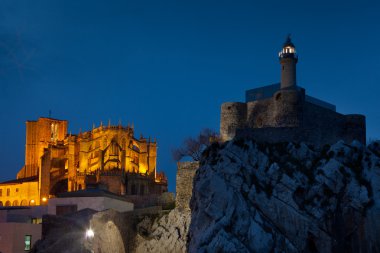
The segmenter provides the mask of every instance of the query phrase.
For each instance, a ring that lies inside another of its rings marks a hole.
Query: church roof
[[[38,179],[38,176],[33,176],[31,177],[23,178],[10,180],[2,182],[0,182],[0,186],[2,184],[18,184],[26,182],[32,182],[36,181],[37,183]]]

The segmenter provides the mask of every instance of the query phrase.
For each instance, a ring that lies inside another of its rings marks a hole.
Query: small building
[[[366,130],[365,115],[355,114],[344,115],[336,112],[336,106],[319,99],[306,95],[305,89],[297,85],[296,78],[296,65],[298,61],[298,56],[294,45],[289,36],[279,54],[279,58],[281,67],[281,79],[280,83],[264,86],[246,91],[246,102],[231,102],[223,103],[221,107],[220,136],[223,141],[227,141],[237,137],[250,138],[260,142],[267,142],[271,143],[292,141],[293,142],[304,142],[319,147],[342,140],[349,143],[356,140],[364,144],[366,143]]]
[[[41,238],[42,228],[42,216],[47,213],[47,206],[35,206],[31,207],[0,207],[0,252],[4,253],[23,252],[29,252],[32,248],[35,243]]]
[[[48,205],[48,215],[63,215],[76,212],[82,210],[87,209],[91,209],[98,212],[103,211],[108,209],[112,209],[118,212],[122,212],[131,211],[134,209],[134,204],[128,201],[123,197],[119,195],[101,189],[95,188],[88,188],[88,189],[72,192],[68,192],[60,194],[57,198],[50,198]]]
[[[38,186],[39,184],[37,175],[32,177],[24,178],[12,180],[0,183],[0,207],[5,206],[33,206],[39,203],[39,197]]]

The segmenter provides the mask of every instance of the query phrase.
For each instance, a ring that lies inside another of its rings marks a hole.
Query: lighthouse
[[[291,40],[290,36],[289,34],[284,44],[282,49],[279,53],[279,58],[281,66],[281,89],[295,89],[296,87],[296,65],[298,61],[298,58],[295,47]]]

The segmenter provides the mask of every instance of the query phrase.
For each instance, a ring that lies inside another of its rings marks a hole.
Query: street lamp
[[[87,228],[86,234],[86,238],[91,239],[94,237],[94,232],[90,227],[88,230]]]
[[[90,249],[90,252],[93,253],[94,253],[93,246],[94,231],[90,228],[86,230],[86,234],[85,235],[86,239],[85,244],[85,248]]]

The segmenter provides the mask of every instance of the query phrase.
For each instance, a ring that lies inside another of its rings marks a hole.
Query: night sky
[[[220,104],[229,101],[244,101],[244,90],[278,82],[280,78],[279,52],[287,34],[291,33],[299,55],[297,82],[311,95],[336,105],[339,113],[361,113],[367,115],[367,139],[379,139],[380,113],[379,109],[380,81],[380,1],[218,1],[137,1],[115,0],[110,1],[26,0],[0,0],[0,143],[0,181],[13,179],[24,164],[25,130],[25,121],[49,116],[69,120],[69,130],[73,133],[90,130],[94,122],[98,126],[100,122],[117,124],[120,120],[123,124],[134,123],[136,136],[156,137],[158,142],[158,170],[165,171],[169,179],[169,190],[174,192],[176,165],[171,156],[171,149],[181,144],[184,138],[196,134],[205,127],[219,130]]]

